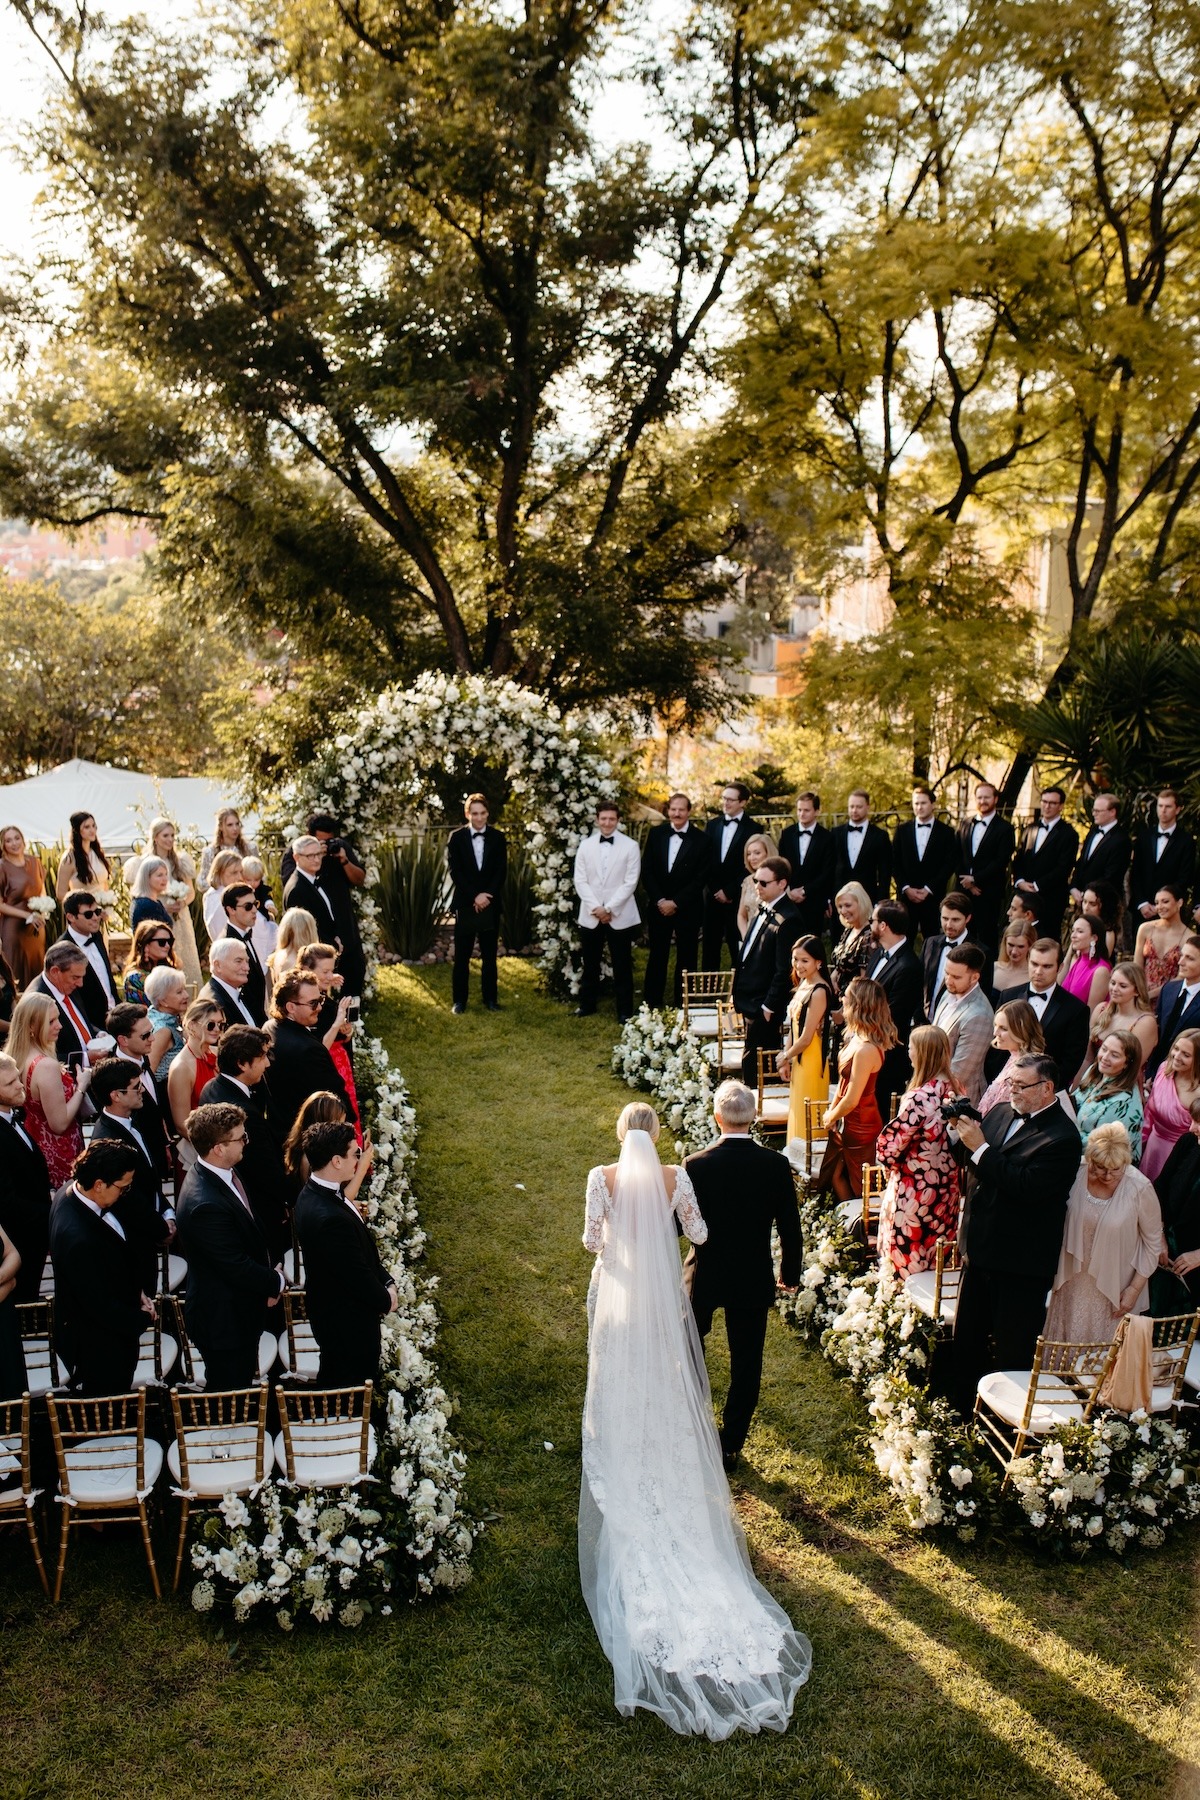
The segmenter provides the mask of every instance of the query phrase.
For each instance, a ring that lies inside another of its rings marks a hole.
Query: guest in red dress
[[[48,1169],[52,1192],[69,1181],[73,1164],[84,1148],[80,1117],[91,1070],[86,1065],[75,1075],[59,1063],[54,1049],[62,1027],[55,1002],[44,994],[28,993],[19,1000],[13,1014],[6,1048],[20,1070],[26,1091],[25,1130],[42,1153]]]
[[[874,1090],[885,1052],[899,1042],[884,987],[865,976],[852,979],[842,998],[845,1036],[838,1060],[839,1081],[835,1097],[826,1114],[828,1141],[821,1172],[822,1185],[831,1187],[837,1199],[844,1201],[860,1197],[863,1167],[875,1160],[875,1145],[883,1122]]]
[[[878,1241],[881,1265],[890,1264],[900,1278],[934,1267],[938,1241],[955,1237],[961,1201],[959,1175],[940,1107],[959,1092],[950,1071],[951,1049],[948,1035],[936,1026],[916,1027],[909,1041],[914,1070],[896,1119],[882,1126],[874,1155],[889,1175],[881,1207]]]

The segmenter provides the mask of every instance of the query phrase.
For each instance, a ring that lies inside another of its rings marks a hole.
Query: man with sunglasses
[[[735,966],[732,990],[733,1005],[747,1022],[741,1077],[746,1086],[758,1092],[758,1051],[780,1048],[783,1021],[791,991],[791,949],[802,929],[801,909],[787,896],[792,870],[783,857],[769,857],[761,863],[754,876],[759,904],[752,917]]]
[[[221,902],[226,922],[223,938],[241,943],[245,946],[248,962],[247,978],[241,990],[241,1000],[252,1015],[255,1025],[261,1027],[266,1021],[266,975],[252,941],[252,935],[259,910],[259,904],[252,887],[243,882],[229,884],[222,893]]]
[[[324,998],[311,972],[297,969],[286,975],[273,991],[273,1016],[267,1027],[274,1058],[271,1071],[268,1116],[277,1144],[283,1145],[305,1101],[314,1093],[329,1092],[341,1101],[349,1118],[353,1112],[341,1077],[316,1028]]]
[[[292,1242],[286,1204],[287,1182],[280,1148],[268,1123],[267,1110],[270,1093],[267,1078],[272,1059],[271,1040],[265,1031],[234,1025],[224,1030],[217,1046],[218,1074],[206,1083],[200,1095],[201,1106],[224,1104],[238,1107],[244,1113],[246,1142],[237,1173],[248,1191],[251,1207],[275,1259],[281,1259]]]
[[[85,969],[81,993],[83,1010],[89,1020],[102,1020],[120,1000],[102,936],[104,912],[90,892],[69,893],[62,905],[67,926],[57,942],[71,945],[84,955]]]

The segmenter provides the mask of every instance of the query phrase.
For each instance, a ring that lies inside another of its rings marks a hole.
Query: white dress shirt
[[[669,872],[673,869],[675,861],[679,853],[686,830],[681,832],[672,827],[667,849],[667,867]]]
[[[725,817],[722,829],[722,841],[721,858],[722,862],[728,856],[737,830],[741,822],[742,814],[738,814],[735,818]]]
[[[915,821],[918,860],[922,861],[928,845],[930,835],[934,821]]]
[[[847,829],[847,857],[851,870],[855,868],[865,841],[866,821],[860,825],[849,821]]]
[[[984,835],[995,815],[993,812],[985,818],[977,816],[974,822],[972,832],[972,856],[974,857],[978,852]]]
[[[210,974],[210,988],[217,989],[229,996],[241,1013],[246,1023],[251,1026],[255,1026],[255,1021],[242,998],[240,990],[234,989],[214,975]]]
[[[1158,861],[1163,853],[1166,843],[1173,834],[1176,829],[1175,825],[1170,827],[1159,827],[1157,832],[1156,843],[1155,861]]]
[[[485,844],[483,832],[477,832],[472,828],[471,834],[472,840],[472,850],[478,871],[482,871]]]

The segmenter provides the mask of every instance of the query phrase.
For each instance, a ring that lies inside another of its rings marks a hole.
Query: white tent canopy
[[[74,758],[45,773],[0,789],[0,828],[16,824],[29,842],[68,842],[70,813],[87,809],[95,817],[100,841],[106,851],[127,851],[143,844],[150,820],[160,816],[174,820],[182,840],[210,841],[217,808],[231,802],[228,787],[204,778],[159,778],[150,774],[124,770]],[[257,823],[250,814],[243,814],[248,830],[253,831]]]

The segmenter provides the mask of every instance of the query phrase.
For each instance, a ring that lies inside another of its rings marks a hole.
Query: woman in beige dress
[[[100,843],[95,818],[90,812],[81,811],[70,814],[70,844],[59,863],[56,880],[56,896],[61,904],[69,892],[86,891],[96,894],[111,890],[112,883],[110,863]]]
[[[1110,971],[1107,998],[1096,1006],[1091,1015],[1088,1052],[1084,1066],[1093,1061],[1100,1042],[1111,1032],[1119,1030],[1131,1033],[1140,1045],[1142,1069],[1158,1041],[1158,1024],[1148,992],[1144,972],[1135,962],[1120,962]]]
[[[202,891],[209,885],[211,867],[214,860],[222,850],[234,849],[241,856],[253,854],[256,848],[253,841],[245,837],[240,816],[236,808],[227,807],[220,810],[216,817],[213,840],[202,852],[197,884]]]
[[[1151,1181],[1134,1168],[1128,1133],[1122,1124],[1114,1122],[1097,1127],[1087,1138],[1082,1166],[1069,1198],[1063,1245],[1043,1335],[1054,1342],[1111,1342],[1124,1315],[1147,1310],[1147,1285],[1164,1247],[1160,1207]]]
[[[145,851],[124,863],[123,875],[131,893],[142,862],[147,855],[160,858],[167,863],[172,883],[182,883],[186,890],[183,896],[162,896],[162,903],[171,916],[176,961],[194,992],[202,983],[203,977],[190,908],[195,897],[196,872],[194,864],[187,852],[176,847],[177,832],[173,821],[159,817],[150,824]]]
[[[42,970],[46,940],[46,922],[38,913],[29,909],[28,900],[46,894],[45,873],[39,859],[27,853],[24,835],[17,826],[9,826],[0,831],[0,948],[11,969],[18,989],[23,991]]]
[[[758,909],[759,899],[754,879],[756,871],[767,858],[776,856],[778,852],[774,841],[767,833],[758,833],[747,839],[744,848],[744,861],[747,872],[743,882],[738,906],[737,923],[739,938],[744,940],[751,921]]]

